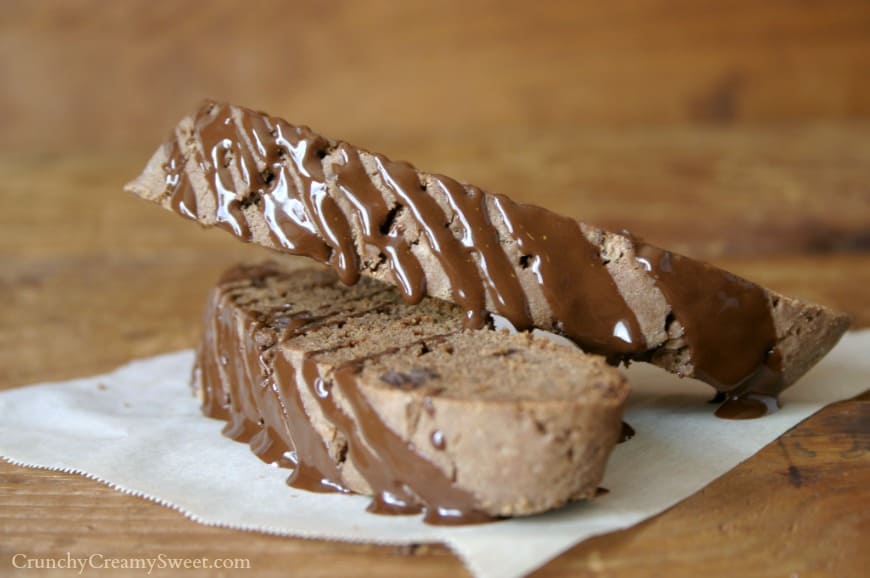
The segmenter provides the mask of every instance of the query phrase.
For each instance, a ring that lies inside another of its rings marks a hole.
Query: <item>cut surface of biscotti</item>
[[[715,267],[651,246],[627,233],[616,234],[434,174],[339,141],[333,141],[274,117],[232,105],[205,103],[195,114],[183,119],[128,190],[206,226],[218,226],[247,241],[295,255],[304,255],[333,267],[345,283],[354,284],[362,275],[396,285],[406,300],[414,304],[427,295],[454,302],[462,308],[467,327],[482,327],[489,312],[503,315],[519,329],[536,327],[566,336],[587,351],[603,354],[613,360],[646,360],[680,375],[699,378],[732,397],[761,394],[774,396],[797,379],[828,352],[848,326],[847,318],[826,308],[782,296]]]
[[[294,469],[289,481],[294,487],[323,492],[353,492],[373,496],[371,511],[392,514],[425,512],[426,521],[443,524],[468,523],[503,516],[532,514],[595,495],[609,455],[620,434],[622,410],[629,390],[623,375],[599,357],[525,333],[463,328],[464,310],[453,304],[428,297],[415,306],[404,302],[397,288],[371,281],[346,288],[332,271],[308,269],[289,271],[275,264],[233,268],[213,290],[205,316],[205,332],[199,349],[195,385],[202,395],[205,414],[228,421],[223,433],[248,444],[262,459]]]

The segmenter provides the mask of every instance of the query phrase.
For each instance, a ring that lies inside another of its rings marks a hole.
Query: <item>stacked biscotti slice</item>
[[[310,489],[371,493],[377,510],[402,511],[425,508],[430,521],[535,513],[593,493],[617,434],[626,385],[618,372],[603,362],[648,361],[676,374],[700,378],[732,400],[774,398],[826,354],[847,328],[848,318],[824,307],[788,298],[717,268],[649,245],[627,233],[613,233],[397,162],[264,114],[231,105],[205,103],[196,113],[183,119],[127,190],[201,224],[223,228],[239,238],[287,254],[305,256],[333,268],[334,272],[285,273],[273,267],[229,272],[212,295],[198,376],[207,414],[228,420],[227,434],[248,441],[259,455],[294,467],[293,484]],[[489,330],[492,314],[502,315],[521,331],[539,327],[569,338],[587,353],[558,347],[523,333],[513,336]]]
[[[489,329],[463,330],[463,311],[453,304],[429,298],[414,306],[404,303],[396,288],[365,279],[353,287],[342,286],[333,272],[319,269],[292,271],[272,264],[237,268],[227,273],[212,293],[206,315],[206,331],[200,347],[195,381],[206,415],[227,420],[226,435],[249,444],[262,459],[294,468],[290,485],[314,491],[350,491],[374,496],[371,509],[381,513],[415,513],[425,509],[428,522],[446,524],[482,521],[493,517],[541,512],[574,500],[594,496],[608,457],[620,434],[622,409],[629,390],[622,374],[599,357],[525,333],[512,334]]]
[[[482,326],[489,312],[503,315],[521,330],[536,327],[564,335],[586,350],[613,360],[647,360],[679,375],[700,378],[731,397],[777,394],[804,374],[834,345],[848,326],[848,318],[829,309],[782,296],[715,267],[651,246],[625,233],[612,233],[530,205],[521,204],[440,175],[429,174],[339,141],[334,141],[265,114],[230,105],[206,103],[196,113],[180,121],[167,143],[157,149],[142,175],[126,189],[204,225],[221,227],[246,241],[291,254],[307,256],[334,268],[344,283],[353,284],[362,275],[396,285],[408,301],[415,304],[425,295],[452,301],[464,309],[468,327]]]

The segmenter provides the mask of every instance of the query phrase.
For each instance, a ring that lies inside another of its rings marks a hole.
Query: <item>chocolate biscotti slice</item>
[[[242,239],[295,255],[305,255],[333,267],[344,282],[352,285],[362,275],[397,285],[405,299],[414,304],[427,295],[451,301],[463,308],[467,327],[481,327],[488,312],[501,314],[520,329],[537,327],[564,335],[588,351],[619,360],[647,360],[679,375],[699,378],[732,397],[761,394],[774,396],[801,376],[835,344],[849,324],[845,315],[780,295],[717,268],[652,246],[626,233],[613,233],[437,175],[430,174],[340,141],[333,141],[265,114],[230,105],[206,103],[196,113],[180,121],[167,143],[158,149],[141,175],[126,189],[206,226],[219,226]]]
[[[623,375],[602,358],[525,333],[463,328],[464,312],[459,306],[428,297],[415,307],[404,302],[398,289],[369,280],[347,288],[331,270],[289,270],[272,264],[232,269],[220,280],[209,301],[194,383],[202,398],[204,414],[228,421],[224,434],[248,443],[263,460],[294,468],[288,482],[295,487],[322,492],[354,492],[373,496],[371,511],[392,514],[425,512],[427,522],[445,524],[477,522],[494,517],[531,514],[555,508],[567,502],[594,496],[610,452],[620,436],[622,409],[629,390]]]

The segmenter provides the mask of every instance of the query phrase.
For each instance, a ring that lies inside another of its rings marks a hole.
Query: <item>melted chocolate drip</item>
[[[401,207],[388,207],[381,193],[371,180],[360,158],[359,151],[342,142],[337,149],[342,163],[331,166],[336,174],[338,187],[355,209],[360,223],[363,242],[377,248],[386,260],[403,295],[411,303],[417,303],[424,297],[426,277],[419,260],[412,253],[399,228],[394,226],[396,213]]]
[[[635,245],[636,257],[655,280],[671,307],[673,316],[684,327],[684,336],[691,352],[694,375],[712,385],[733,400],[756,394],[775,396],[783,389],[781,355],[776,348],[777,338],[768,297],[759,286],[703,263],[637,241]]]
[[[414,168],[404,163],[392,162],[381,156],[375,156],[379,172],[384,181],[413,216],[451,282],[451,292],[454,302],[462,307],[466,313],[466,324],[471,327],[481,328],[486,322],[484,313],[486,305],[484,289],[480,282],[475,263],[470,253],[452,233],[448,228],[449,223],[445,214],[436,201],[426,190]]]
[[[487,522],[492,518],[477,509],[474,496],[458,487],[437,467],[417,452],[413,445],[398,436],[379,417],[360,390],[356,379],[357,367],[348,365],[337,370],[334,375],[335,384],[345,396],[354,412],[357,422],[356,427],[342,428],[343,432],[355,431],[355,435],[349,437],[351,458],[380,499],[375,503],[388,502],[384,498],[389,497],[391,502],[397,495],[405,504],[409,487],[425,507],[424,521],[431,524],[449,525]],[[355,456],[366,446],[361,439],[366,439],[369,448],[376,448],[380,464],[374,463],[372,450],[363,450],[366,459],[360,460]]]
[[[174,134],[170,141],[170,149],[168,161],[163,166],[165,177],[165,182],[170,198],[170,207],[173,211],[186,218],[193,220],[197,220],[198,210],[196,196],[187,175],[186,162]]]
[[[460,243],[464,251],[456,250],[459,254],[439,254],[440,261],[475,261],[479,272],[474,281],[480,279],[497,312],[511,321],[517,330],[528,330],[533,326],[524,291],[509,259],[502,248],[497,230],[490,221],[486,208],[486,194],[469,184],[464,186],[446,176],[437,175],[430,178],[453,211],[461,233]],[[477,284],[463,278],[463,292],[467,295],[476,290]],[[477,294],[467,298],[472,303],[476,303]],[[478,314],[471,312],[466,315],[473,318]],[[462,265],[454,265],[457,269]]]
[[[296,488],[319,492],[349,492],[341,483],[340,471],[313,425],[310,414],[306,410],[299,391],[300,386],[314,385],[307,367],[294,368],[280,352],[275,357],[274,375],[276,390],[279,396],[285,404],[284,422],[295,447],[294,471],[288,479],[288,484]]]
[[[494,202],[510,232],[527,262],[526,266],[533,271],[556,320],[557,329],[587,351],[608,355],[638,353],[646,350],[646,343],[633,312],[624,301],[597,250],[586,238],[577,222],[572,219],[555,215],[539,207],[518,204],[503,196],[495,195]]]

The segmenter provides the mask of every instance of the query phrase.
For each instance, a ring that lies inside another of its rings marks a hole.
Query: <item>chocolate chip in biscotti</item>
[[[387,384],[404,389],[411,389],[423,386],[428,381],[433,378],[437,378],[438,374],[428,368],[420,367],[416,367],[411,369],[408,373],[399,372],[391,370],[381,375],[380,379]]]

